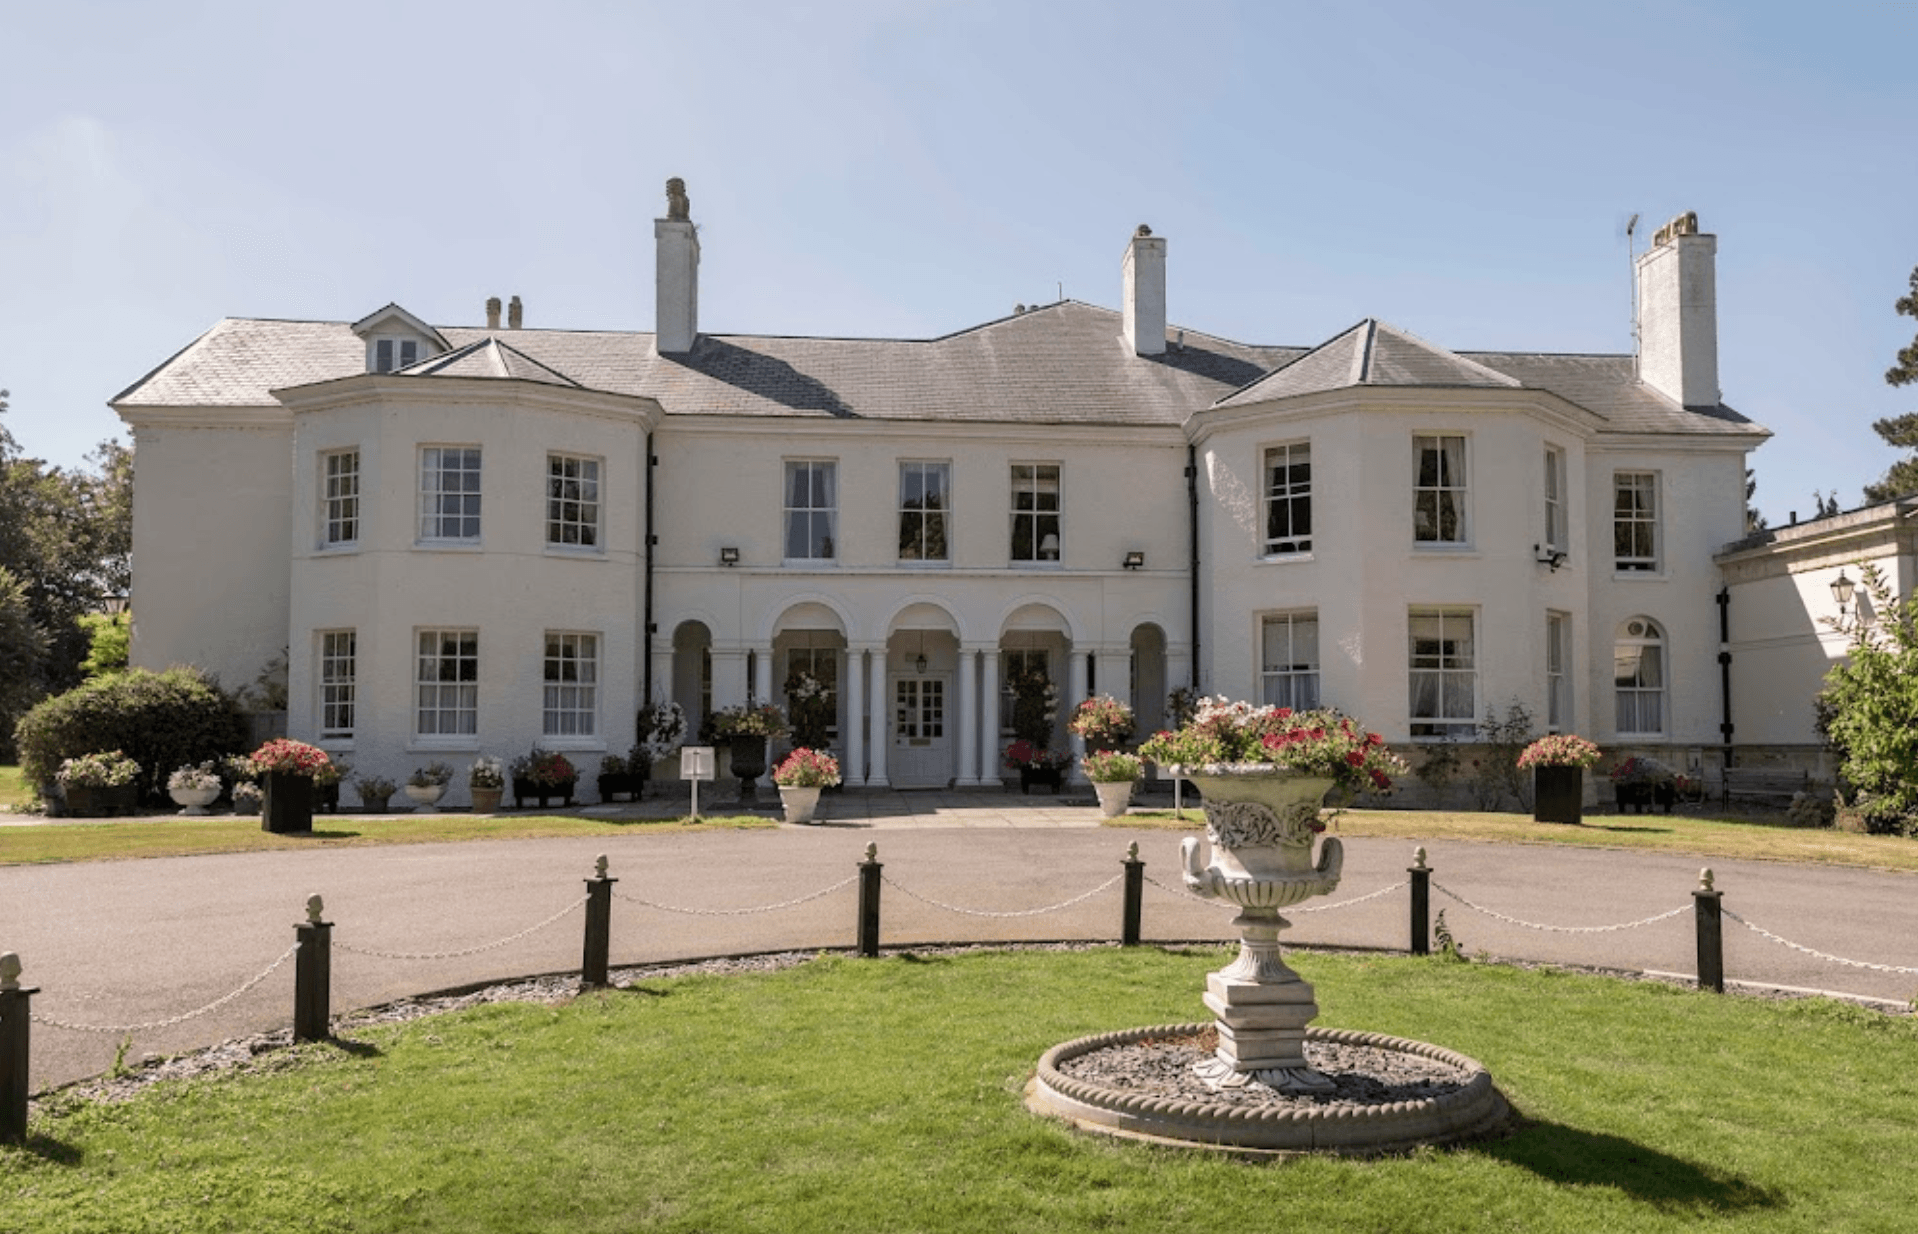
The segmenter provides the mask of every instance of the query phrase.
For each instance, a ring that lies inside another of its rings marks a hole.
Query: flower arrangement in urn
[[[453,767],[442,761],[435,761],[423,767],[416,767],[408,778],[405,788],[406,795],[415,803],[416,810],[422,812],[432,812],[437,805],[453,775]]]
[[[1517,766],[1521,769],[1531,769],[1539,767],[1572,767],[1583,769],[1593,766],[1602,756],[1598,746],[1586,739],[1574,734],[1552,734],[1533,741],[1518,755]]]
[[[748,737],[775,738],[784,735],[789,729],[784,709],[773,703],[755,705],[737,705],[717,710],[712,717],[714,730],[721,738]]]
[[[525,799],[534,798],[544,807],[550,798],[558,797],[563,804],[570,805],[578,774],[576,768],[563,754],[536,749],[514,760],[510,768],[513,792],[517,804],[523,806]]]
[[[313,778],[329,763],[329,757],[325,751],[313,745],[287,738],[276,738],[265,743],[250,755],[250,760],[256,773],[262,775],[292,775]]]
[[[197,765],[183,765],[172,772],[167,781],[167,788],[175,803],[183,807],[180,813],[191,816],[202,816],[208,813],[207,807],[216,800],[223,786],[223,781],[214,761],[209,760]]]
[[[473,812],[483,814],[491,814],[497,810],[504,790],[504,767],[500,759],[482,755],[468,767],[468,785]]]
[[[1143,773],[1143,760],[1138,756],[1118,751],[1093,751],[1084,757],[1082,764],[1087,779],[1092,782],[1103,816],[1113,818],[1123,815],[1128,807],[1135,782]]]
[[[1109,695],[1098,695],[1084,700],[1075,708],[1067,729],[1082,738],[1090,750],[1115,750],[1130,740],[1136,729],[1134,713],[1129,705]]]
[[[63,790],[67,812],[77,815],[111,814],[123,811],[131,812],[138,804],[138,780],[141,770],[137,762],[118,750],[88,754],[64,760],[56,777]]]
[[[249,759],[255,771],[264,781],[262,808],[264,830],[276,833],[311,832],[315,798],[314,778],[330,761],[325,751],[310,744],[287,738],[276,738],[265,743],[251,754]]]
[[[1575,825],[1582,823],[1584,772],[1601,758],[1599,747],[1585,738],[1572,734],[1551,734],[1531,742],[1518,756],[1515,767],[1520,771],[1531,771],[1533,779],[1533,816],[1535,821]]]
[[[772,777],[778,789],[788,823],[808,823],[813,821],[821,789],[840,784],[840,768],[838,762],[828,753],[805,747],[794,749],[773,771]]]
[[[1156,763],[1190,768],[1285,769],[1299,775],[1328,779],[1347,792],[1366,791],[1384,795],[1392,790],[1394,778],[1406,774],[1408,764],[1388,750],[1379,734],[1363,730],[1352,718],[1330,708],[1303,711],[1212,697],[1201,700],[1191,721],[1177,731],[1161,731],[1140,747],[1140,754]]]
[[[1008,745],[1004,757],[1007,766],[1023,770],[1048,771],[1062,771],[1072,765],[1073,757],[1069,751],[1053,751],[1039,747],[1029,740],[1021,738]]]

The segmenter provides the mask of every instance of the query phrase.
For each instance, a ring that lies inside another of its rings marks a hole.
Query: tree
[[[12,736],[15,724],[36,698],[35,673],[47,650],[45,634],[32,619],[24,585],[5,566],[0,566],[0,760],[12,758]]]
[[[1918,612],[1894,596],[1875,562],[1862,563],[1863,589],[1872,598],[1873,617],[1853,627],[1848,657],[1830,670],[1816,707],[1829,739],[1841,758],[1841,773],[1857,792],[1868,824],[1873,831],[1911,831],[1918,820]]]
[[[1756,487],[1755,471],[1747,467],[1745,473],[1746,525],[1745,529],[1748,534],[1766,529],[1767,521],[1764,515],[1751,503]]]
[[[1866,486],[1864,496],[1867,503],[1875,503],[1918,492],[1918,452],[1894,463],[1878,483]],[[1918,412],[1877,420],[1872,427],[1889,447],[1918,451]],[[1896,354],[1897,363],[1884,374],[1887,384],[1897,387],[1918,383],[1918,336]],[[1910,278],[1911,293],[1895,301],[1895,312],[1918,319],[1918,268],[1914,268]]]

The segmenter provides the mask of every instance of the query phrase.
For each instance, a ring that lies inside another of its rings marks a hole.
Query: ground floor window
[[[348,739],[354,735],[356,694],[356,632],[352,630],[323,631],[320,636],[319,667],[320,736],[324,739]]]
[[[596,635],[588,633],[549,633],[545,637],[543,669],[543,733],[548,736],[593,736],[596,732],[598,664]]]
[[[421,736],[464,736],[477,734],[478,634],[476,630],[421,630],[418,636],[418,655],[416,663],[416,733]]]
[[[1319,624],[1315,611],[1269,615],[1262,620],[1261,701],[1266,705],[1305,710],[1320,706]]]
[[[1614,651],[1616,712],[1616,731],[1621,734],[1655,735],[1665,733],[1664,639],[1660,627],[1648,617],[1634,617],[1621,624]]]
[[[1461,609],[1412,610],[1409,619],[1409,666],[1410,734],[1415,739],[1468,739],[1476,730],[1476,670],[1473,611]]]

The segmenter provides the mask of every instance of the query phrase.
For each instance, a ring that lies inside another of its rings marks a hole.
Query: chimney
[[[514,295],[509,302],[507,312],[508,330],[518,330],[522,328],[523,314],[522,303],[519,295]]]
[[[1123,285],[1123,336],[1136,355],[1149,356],[1164,354],[1167,322],[1166,295],[1166,240],[1152,235],[1150,227],[1142,223],[1129,243],[1122,261]]]
[[[655,221],[656,253],[656,303],[655,348],[659,354],[682,354],[692,351],[698,332],[697,307],[699,244],[696,229],[690,218],[690,207],[683,180],[677,177],[667,180],[668,216]]]
[[[494,296],[487,299],[485,306],[487,329],[492,330],[499,330],[500,324],[502,307],[500,297]]]
[[[1656,231],[1652,248],[1637,258],[1640,380],[1686,407],[1716,407],[1722,399],[1718,379],[1715,278],[1716,236],[1699,233],[1697,215],[1689,212],[1676,217]]]

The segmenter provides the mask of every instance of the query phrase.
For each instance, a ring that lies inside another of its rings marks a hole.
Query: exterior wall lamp
[[[1855,611],[1848,619],[1847,613],[1854,596],[1856,585],[1841,568],[1840,574],[1831,582],[1830,587],[1838,608],[1838,617],[1833,627],[1840,632],[1846,632],[1857,627],[1861,623]]]
[[[740,550],[735,546],[725,546],[720,549],[719,561],[722,566],[735,567],[740,562]]]
[[[1144,564],[1144,555],[1142,551],[1134,550],[1126,553],[1122,561],[1122,567],[1127,570],[1134,571],[1142,569]]]

